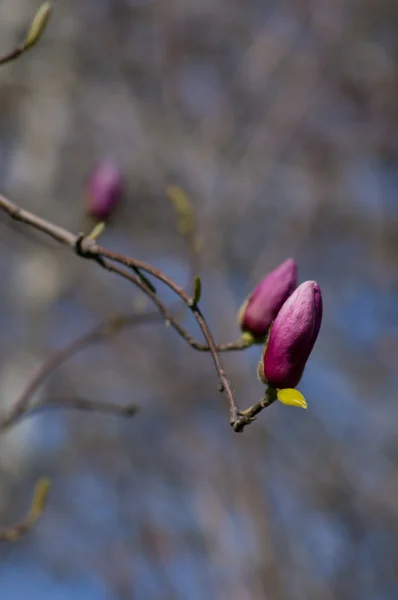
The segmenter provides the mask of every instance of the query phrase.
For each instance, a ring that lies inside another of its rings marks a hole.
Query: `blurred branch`
[[[157,279],[161,281],[171,289],[189,307],[199,326],[208,345],[219,380],[219,388],[220,392],[226,392],[228,400],[230,416],[230,421],[235,422],[238,410],[230,384],[218,354],[217,347],[213,337],[205,319],[199,307],[190,296],[173,280],[158,269],[147,263],[120,254],[109,250],[99,245],[91,243],[81,247],[81,254],[88,258],[92,258],[103,263],[104,258],[131,268],[135,267],[150,274]],[[153,299],[157,296],[154,294],[140,282],[140,286],[147,295]],[[105,268],[109,268],[109,262],[104,264]],[[157,301],[160,309],[161,302]],[[116,272],[115,266],[111,268]],[[121,274],[125,272],[117,270]]]
[[[40,40],[45,30],[52,12],[52,2],[45,2],[40,7],[36,13],[32,21],[26,36],[24,42],[0,58],[0,65],[2,65],[17,59],[28,50],[35,46]]]
[[[212,356],[214,365],[219,378],[219,386],[220,392],[226,392],[228,401],[230,421],[233,425],[237,420],[238,410],[231,387],[218,353],[218,349],[207,323],[198,305],[192,297],[187,293],[173,280],[158,269],[147,263],[109,250],[97,244],[95,240],[81,234],[76,235],[19,207],[0,194],[0,208],[6,212],[11,218],[26,224],[53,238],[57,242],[68,246],[80,257],[93,260],[101,267],[122,277],[133,283],[152,299],[168,324],[173,326],[182,337],[192,345],[190,336],[168,313],[166,308],[149,286],[144,283],[141,277],[137,277],[114,263],[118,263],[132,270],[144,271],[165,284],[189,307],[199,326],[207,343],[208,350]],[[240,341],[226,346],[230,349],[241,349],[247,346],[247,342]]]
[[[31,406],[30,402],[33,395],[48,376],[67,360],[91,344],[109,339],[128,326],[137,325],[158,320],[159,316],[157,313],[141,313],[143,314],[122,315],[114,317],[90,329],[59,350],[54,352],[39,368],[31,379],[20,397],[7,414],[0,421],[0,431],[5,429],[14,424],[21,417],[38,408],[64,407],[103,412],[109,412],[129,416],[133,415],[137,410],[135,406],[121,406],[110,403],[101,403],[89,400],[72,398],[68,399],[58,399],[49,403],[44,402],[37,405]]]
[[[133,416],[137,413],[139,409],[136,405],[130,404],[125,406],[116,404],[109,402],[98,402],[93,400],[82,398],[56,398],[51,400],[51,402],[46,402],[38,405],[32,408],[32,412],[36,409],[61,408],[68,408],[94,412],[104,413],[128,417]]]
[[[47,478],[42,478],[37,481],[35,486],[29,511],[25,517],[20,521],[12,525],[6,527],[0,530],[0,541],[15,541],[30,531],[44,510],[50,486],[50,480]]]

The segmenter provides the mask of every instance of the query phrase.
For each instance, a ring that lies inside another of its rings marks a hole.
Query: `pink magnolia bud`
[[[268,342],[265,347],[258,369],[259,378],[264,382],[278,389],[292,388],[296,387],[302,376],[307,361],[317,338],[321,324],[322,316],[322,300],[320,288],[315,281],[306,281],[300,285],[286,301],[279,312],[271,328]]]
[[[89,214],[97,220],[106,220],[111,216],[120,200],[122,192],[122,180],[120,171],[115,165],[109,162],[102,162],[97,166],[90,179],[88,185],[88,202],[87,209]]]
[[[254,338],[263,341],[271,325],[283,304],[296,288],[297,282],[297,265],[293,259],[289,258],[282,263],[267,275],[255,289],[245,302],[240,310],[238,318],[240,326],[243,331],[251,334]]]

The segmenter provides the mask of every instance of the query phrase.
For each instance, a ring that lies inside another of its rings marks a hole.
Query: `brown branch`
[[[157,307],[160,313],[163,317],[167,326],[171,326],[194,350],[205,352],[211,352],[209,345],[198,342],[186,331],[170,313],[163,303],[159,299],[155,292],[154,292],[146,286],[141,277],[136,277],[117,266],[107,261],[103,261],[101,265],[109,271],[119,275],[127,279],[142,290],[152,301]],[[219,345],[215,345],[216,352],[222,352],[237,351],[245,349],[251,346],[253,342],[243,336],[234,341]],[[192,310],[191,304],[188,304],[189,308]],[[0,206],[1,209],[1,201]]]
[[[204,352],[208,352],[211,350],[207,344],[202,344],[198,342],[191,336],[188,333],[178,322],[173,321],[171,324],[173,327],[186,342],[194,349],[198,351]],[[253,343],[243,336],[242,336],[235,341],[223,344],[217,344],[216,347],[217,352],[225,352],[238,351],[243,350],[253,345]]]
[[[91,254],[91,258],[95,258],[93,251],[96,245],[94,241],[88,240],[81,235],[80,236],[73,234],[67,230],[39,217],[28,211],[22,209],[0,194],[0,209],[3,209],[13,219],[28,225],[41,232],[44,233],[63,245],[67,245],[76,251],[76,247],[81,243],[88,242],[88,249],[84,248],[80,251],[83,257],[88,258],[87,251]],[[151,295],[144,285],[140,285],[134,277],[124,271],[114,268],[107,264],[101,263],[103,267],[128,279],[149,295],[160,311],[166,320],[179,334],[185,341],[195,349],[199,351],[210,352],[209,345],[199,343],[170,315],[167,312],[163,304],[159,300],[153,291]],[[238,340],[220,345],[216,345],[217,352],[223,352],[241,350],[251,346],[250,342],[244,340],[240,337]],[[158,276],[161,272],[144,263],[140,263],[149,268],[145,269],[160,280]],[[189,295],[185,294],[185,302],[189,305],[190,299]],[[132,262],[140,262],[130,259],[126,259]],[[140,270],[134,265],[130,265],[131,267]],[[164,279],[160,279],[167,284]],[[173,281],[168,278],[168,282]],[[183,291],[181,287],[179,290]]]
[[[136,405],[130,404],[125,406],[108,402],[98,402],[90,399],[69,397],[71,398],[55,398],[36,406],[32,408],[32,412],[38,410],[56,408],[54,409],[62,408],[111,414],[126,417],[133,416],[137,413],[139,409]]]
[[[78,236],[63,228],[49,222],[37,216],[29,211],[22,209],[1,194],[0,195],[0,208],[9,214],[10,217],[17,221],[24,223],[49,236],[59,243],[67,245],[73,249],[75,248]]]
[[[159,270],[144,262],[135,260],[113,252],[106,249],[89,240],[89,245],[83,244],[86,240],[82,238],[80,247],[78,251],[85,257],[90,258],[99,259],[101,265],[108,270],[126,278],[142,289],[143,292],[149,296],[156,305],[168,324],[169,324],[187,341],[192,339],[183,329],[167,312],[163,304],[151,290],[138,278],[131,275],[124,270],[116,266],[109,261],[117,262],[131,268],[135,267],[149,273],[170,287],[186,304],[194,315],[208,344],[208,350],[211,354],[220,382],[219,388],[220,392],[226,391],[228,399],[230,418],[231,423],[235,422],[238,414],[238,410],[229,381],[227,377],[219,357],[217,347],[206,321],[197,305],[193,304],[190,296],[179,286],[171,279]],[[104,260],[104,256],[110,260]]]
[[[136,406],[121,406],[113,404],[101,403],[89,400],[72,398],[68,399],[57,399],[54,404],[46,402],[34,406],[30,405],[31,398],[47,377],[62,364],[90,344],[107,339],[117,334],[125,327],[154,321],[160,316],[156,313],[141,313],[143,314],[122,315],[114,317],[92,328],[52,354],[38,369],[31,379],[18,400],[11,408],[8,414],[0,419],[0,431],[4,430],[14,424],[21,417],[39,408],[64,407],[76,408],[82,410],[93,410],[101,412],[110,412],[123,415],[133,415],[136,411]]]
[[[90,254],[95,258],[101,257],[124,265],[130,268],[136,268],[148,273],[165,284],[180,297],[183,302],[188,306],[196,319],[209,348],[219,379],[219,388],[220,392],[226,392],[228,400],[230,417],[230,422],[235,422],[238,414],[238,410],[230,384],[221,361],[219,357],[216,344],[207,323],[198,306],[193,302],[191,297],[175,282],[161,271],[149,264],[142,261],[130,258],[110,250],[91,242],[83,250]],[[152,298],[152,292],[150,295],[146,289],[146,293]]]
[[[138,269],[148,273],[165,284],[176,293],[190,309],[196,319],[206,341],[214,363],[220,382],[220,391],[227,393],[230,417],[230,422],[235,423],[238,413],[238,409],[233,394],[232,389],[218,354],[217,347],[206,321],[197,305],[192,302],[192,298],[174,281],[158,269],[144,262],[133,259],[108,250],[100,246],[93,240],[80,235],[76,235],[63,228],[20,208],[0,194],[0,207],[15,220],[22,222],[48,235],[58,242],[68,246],[80,256],[87,259],[92,259],[102,267],[123,277],[133,283],[152,299],[165,319],[174,327],[176,323],[167,312],[165,307],[153,292],[138,278],[113,263],[119,263],[131,269]],[[177,329],[181,333],[181,325]]]
[[[234,422],[230,422],[235,432],[242,432],[246,426],[253,422],[258,414],[263,410],[272,404],[277,400],[276,389],[268,387],[262,399],[258,402],[247,409],[243,411],[238,411],[238,416]]]
[[[14,60],[15,60],[21,56],[25,51],[25,46],[22,44],[18,46],[18,47],[11,51],[1,57],[0,58],[0,65],[3,65]]]
[[[186,341],[194,348],[201,351],[210,351],[220,380],[220,391],[227,391],[231,426],[236,432],[243,431],[244,427],[252,422],[258,414],[277,399],[268,390],[263,399],[245,411],[239,411],[234,399],[231,387],[217,352],[244,349],[251,344],[242,337],[234,342],[220,346],[216,345],[208,326],[198,306],[192,302],[192,298],[170,278],[159,270],[149,264],[108,250],[98,245],[95,240],[89,239],[82,235],[76,235],[33,214],[19,207],[0,194],[0,208],[9,214],[13,219],[24,223],[48,235],[60,243],[67,245],[83,258],[92,259],[103,268],[128,280],[141,289],[154,302],[167,324],[171,325],[179,334]],[[140,278],[135,276],[130,272],[114,264],[115,262],[134,270],[141,270],[151,275],[164,283],[176,293],[190,309],[194,315],[205,338],[207,345],[196,342],[176,320],[168,313],[166,308],[156,295]]]

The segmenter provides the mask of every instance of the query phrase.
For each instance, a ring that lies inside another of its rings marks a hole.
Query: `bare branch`
[[[136,412],[136,406],[121,406],[109,403],[100,403],[89,400],[72,398],[58,399],[51,402],[46,401],[37,405],[31,405],[32,396],[43,383],[45,379],[67,360],[91,344],[109,339],[128,326],[143,324],[147,322],[153,322],[159,319],[158,313],[141,313],[143,314],[122,315],[114,317],[90,329],[59,350],[54,352],[39,368],[31,379],[20,397],[7,414],[0,421],[0,431],[4,430],[14,424],[22,417],[39,408],[66,407],[84,410],[93,410],[101,412],[111,412],[117,414],[130,416]]]
[[[266,391],[262,399],[258,402],[247,409],[243,411],[239,411],[237,419],[231,423],[232,428],[237,432],[242,432],[246,426],[255,420],[257,415],[263,410],[275,402],[277,398],[276,391],[275,389],[269,387]]]
[[[228,400],[230,416],[230,421],[236,422],[238,409],[233,394],[232,389],[218,354],[217,346],[205,319],[198,306],[193,301],[190,295],[185,292],[179,285],[161,271],[149,264],[120,254],[109,250],[90,241],[89,245],[84,245],[83,251],[95,258],[108,259],[109,261],[116,262],[131,268],[137,268],[152,275],[152,276],[161,281],[179,296],[184,303],[188,306],[195,317],[206,341],[213,359],[214,364],[219,377],[219,388],[220,392],[226,392]],[[157,296],[150,292],[142,286],[142,288],[152,299]]]
[[[69,398],[52,398],[51,401],[47,401],[33,408],[31,412],[38,410],[66,408],[64,409],[74,409],[93,412],[112,414],[118,416],[127,417],[134,416],[139,411],[139,407],[133,404],[123,405],[107,402],[100,402],[93,400],[82,398],[67,397]]]
[[[114,264],[118,263],[130,269],[138,269],[147,273],[166,284],[190,309],[203,333],[213,360],[220,382],[219,388],[221,392],[225,391],[227,395],[231,422],[236,422],[238,410],[230,384],[218,354],[217,346],[205,319],[197,305],[193,303],[192,298],[175,282],[161,271],[149,264],[111,251],[97,244],[93,239],[87,238],[82,234],[76,235],[63,228],[20,208],[0,194],[0,208],[9,214],[13,219],[24,223],[48,235],[58,242],[68,246],[83,258],[92,259],[103,268],[119,275],[133,283],[152,299],[165,319],[181,334],[181,326],[176,327],[176,323],[157,296],[141,279]]]

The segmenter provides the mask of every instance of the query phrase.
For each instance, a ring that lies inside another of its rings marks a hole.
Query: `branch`
[[[125,271],[118,269],[113,265],[109,263],[109,261],[121,264],[132,269],[138,269],[148,273],[168,286],[189,307],[195,318],[202,332],[212,356],[214,365],[219,378],[219,388],[220,392],[226,392],[228,400],[230,416],[230,421],[235,423],[238,411],[231,387],[218,353],[216,344],[205,319],[198,306],[188,294],[175,282],[161,271],[149,264],[120,254],[106,249],[90,239],[86,245],[84,237],[80,242],[78,252],[86,258],[93,258],[101,263],[106,268],[118,273],[123,276],[126,276]],[[135,280],[135,282],[158,306],[163,313],[165,310],[161,302],[157,299],[156,295],[144,285],[141,281]],[[175,327],[175,323],[172,319],[168,319],[171,324]],[[180,328],[176,328],[178,332]]]
[[[206,321],[198,306],[186,292],[176,283],[161,271],[146,263],[108,250],[100,246],[92,239],[87,238],[83,235],[76,235],[63,228],[20,208],[0,194],[0,207],[15,220],[26,224],[48,235],[61,244],[69,246],[77,254],[83,258],[93,260],[99,265],[109,271],[117,274],[133,283],[152,299],[166,320],[181,333],[181,327],[176,328],[176,322],[167,313],[166,309],[153,291],[138,278],[113,263],[118,263],[130,269],[139,269],[151,275],[165,284],[176,293],[190,309],[196,319],[206,341],[214,363],[220,382],[219,388],[221,392],[225,391],[227,395],[231,423],[235,423],[238,414],[238,410],[230,384],[218,354],[217,347]]]
[[[263,410],[275,402],[277,399],[276,389],[268,387],[262,399],[258,402],[247,409],[243,411],[238,411],[238,415],[237,419],[233,422],[230,423],[235,432],[242,432],[246,426],[253,422],[258,414]]]
[[[59,350],[54,352],[38,369],[31,379],[20,397],[12,407],[7,415],[0,419],[0,431],[6,429],[15,423],[21,417],[39,408],[46,408],[65,407],[103,412],[111,412],[117,414],[129,416],[133,415],[137,410],[135,406],[122,406],[109,403],[99,403],[91,400],[71,398],[67,399],[57,399],[51,403],[45,402],[38,405],[31,406],[30,402],[33,395],[49,375],[67,360],[91,344],[110,338],[117,334],[125,327],[154,321],[158,319],[158,313],[143,313],[138,314],[119,316],[114,317],[92,328],[75,339]]]
[[[32,408],[32,411],[38,409],[38,410],[52,408],[68,408],[86,411],[112,414],[118,416],[128,417],[133,416],[138,412],[139,408],[135,405],[131,404],[125,406],[108,402],[98,402],[93,400],[82,398],[75,398],[56,398]]]
[[[217,352],[223,352],[240,351],[248,348],[253,345],[252,341],[244,336],[242,336],[235,341],[223,344],[217,344],[216,347]],[[194,349],[198,351],[205,352],[209,352],[210,350],[209,346],[198,342],[191,336],[188,333],[179,323],[173,320],[174,321],[170,323],[173,327],[184,340]]]

